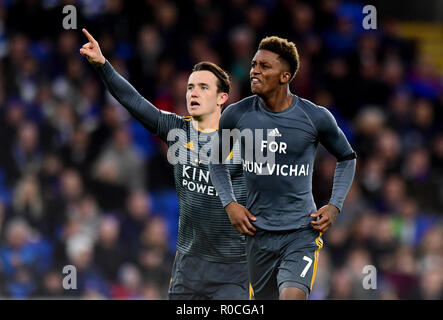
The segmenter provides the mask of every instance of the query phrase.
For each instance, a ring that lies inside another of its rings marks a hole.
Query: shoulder
[[[161,134],[167,134],[168,131],[174,129],[183,129],[189,124],[192,119],[193,118],[189,116],[185,117],[178,115],[177,114],[165,111],[160,111],[160,114],[158,122],[158,132]]]
[[[325,107],[321,106],[320,106],[309,100],[302,98],[299,97],[299,105],[309,116],[314,117],[321,117],[325,116],[325,114],[329,112]]]
[[[313,124],[317,131],[322,131],[327,127],[332,125],[336,125],[336,122],[331,112],[327,108],[318,105],[308,100],[303,98],[298,98],[300,99],[299,104],[300,108],[302,109]]]
[[[257,96],[253,95],[243,99],[226,107],[222,113],[222,121],[230,127],[234,127],[246,112],[251,109],[257,100]]]
[[[241,114],[245,112],[251,108],[255,102],[258,96],[254,95],[245,98],[235,103],[233,103],[228,106],[224,109],[223,114],[226,113],[231,115],[236,114]]]
[[[188,122],[192,120],[192,117],[190,116],[181,116],[175,113],[170,112],[166,111],[160,110],[160,116],[163,120],[168,121],[176,122],[179,123],[183,123]]]

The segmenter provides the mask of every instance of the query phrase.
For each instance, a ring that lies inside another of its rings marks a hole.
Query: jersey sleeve
[[[236,128],[237,123],[239,119],[238,104],[234,104],[227,107],[223,112],[220,119],[218,133],[214,137],[212,141],[211,154],[211,160],[209,165],[211,180],[220,197],[223,207],[226,207],[229,203],[237,201],[235,196],[229,171],[225,163],[225,159],[227,159],[235,143],[235,138],[232,134],[232,130]]]
[[[323,107],[318,107],[319,109],[316,115],[315,123],[318,133],[318,137],[319,141],[330,153],[336,157],[338,161],[342,161],[346,159],[351,155],[355,153],[348,141],[342,130],[338,126],[336,121],[330,111]]]
[[[237,123],[240,118],[241,114],[241,108],[239,103],[235,103],[230,105],[222,112],[219,124],[219,128],[229,129],[233,129],[236,127]]]
[[[237,124],[242,115],[242,109],[240,103],[234,103],[229,106],[222,112],[221,117],[219,121],[219,126],[216,137],[214,136],[212,144],[211,159],[211,163],[222,163],[228,157],[230,153],[233,149],[234,144],[236,140],[236,134]]]
[[[186,119],[181,116],[177,115],[177,114],[164,111],[160,111],[160,113],[158,123],[157,130],[155,133],[159,138],[166,142],[168,142],[168,135],[171,130],[176,129],[182,128],[185,121],[187,121]],[[190,121],[190,118],[187,120]]]
[[[335,119],[328,109],[320,106],[317,120],[317,128],[319,141],[323,144],[328,151],[336,157],[338,162],[335,169],[334,175],[333,186],[331,196],[329,203],[337,207],[341,212],[344,201],[353,181],[356,165],[356,157],[355,153],[341,129],[338,126]]]

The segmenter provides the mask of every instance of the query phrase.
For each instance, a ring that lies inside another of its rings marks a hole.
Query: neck
[[[265,107],[272,111],[276,111],[277,112],[282,111],[286,109],[291,105],[293,101],[293,97],[289,89],[289,85],[288,87],[287,85],[285,89],[281,89],[274,91],[271,92],[267,95],[260,96],[261,99]]]
[[[195,129],[201,132],[204,132],[209,133],[214,131],[218,129],[220,117],[221,115],[221,110],[217,111],[217,112],[210,114],[192,117],[192,124]]]

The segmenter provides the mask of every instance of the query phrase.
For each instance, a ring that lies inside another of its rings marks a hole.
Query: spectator
[[[47,234],[47,230],[45,230],[45,211],[39,185],[37,180],[34,176],[28,175],[18,182],[14,194],[12,207],[14,216],[19,217],[28,222],[32,228],[38,230],[42,234]]]
[[[441,268],[435,267],[422,275],[420,283],[419,294],[417,298],[423,300],[443,300],[443,278]]]
[[[64,296],[66,292],[63,286],[62,269],[59,270],[55,269],[44,274],[44,276],[40,283],[39,291],[36,295],[37,298],[42,298],[49,299],[47,298],[59,299]]]
[[[36,174],[40,169],[42,159],[42,155],[41,151],[39,147],[39,133],[38,129],[34,123],[30,122],[24,122],[18,129],[16,140],[11,150],[15,164],[20,175],[32,174]]]
[[[92,292],[93,297],[101,296],[105,297],[109,297],[110,295],[109,289],[102,275],[94,264],[94,258],[93,243],[88,236],[79,232],[75,232],[66,239],[66,252],[68,260],[67,259],[68,264],[72,265],[76,268],[77,282],[77,290],[68,290],[68,294],[79,297],[86,296]]]
[[[120,267],[119,274],[119,280],[117,284],[113,286],[112,291],[112,298],[117,299],[141,299],[141,288],[142,278],[141,274],[139,270],[135,265],[131,264],[124,264]]]
[[[99,157],[94,167],[94,171],[98,171],[103,167],[103,163],[115,163],[116,167],[115,170],[116,177],[112,179],[115,183],[124,187],[128,190],[140,189],[145,187],[144,175],[143,168],[142,159],[139,152],[134,147],[132,143],[132,138],[126,128],[120,127],[115,130],[113,134],[111,143],[105,148]],[[100,175],[105,173],[99,173]]]
[[[127,245],[128,251],[131,257],[135,257],[140,245],[141,234],[146,224],[151,217],[151,205],[149,195],[145,192],[141,190],[133,191],[128,197],[126,203],[126,208],[122,217],[121,218],[121,230],[120,237],[121,241]]]
[[[5,232],[6,241],[5,245],[0,246],[0,258],[4,280],[1,290],[8,296],[12,298],[30,298],[36,292],[39,276],[47,272],[51,265],[51,247],[41,239],[34,235],[32,230],[24,220],[15,218],[7,224]]]
[[[168,241],[168,232],[166,222],[161,216],[155,216],[147,223],[141,235],[141,246],[138,252],[138,262],[141,267],[144,279],[151,284],[156,284],[163,296],[167,296],[167,292],[168,286],[165,285],[170,277],[170,270],[172,270],[173,261],[173,257],[169,250]]]
[[[401,247],[394,253],[394,259],[392,264],[384,274],[385,280],[389,283],[394,287],[399,299],[404,299],[411,298],[417,290],[418,286],[419,278],[417,267],[416,260],[414,256],[414,252],[411,247]]]
[[[108,283],[115,283],[118,279],[118,271],[120,267],[126,260],[126,255],[124,251],[124,246],[121,245],[119,241],[120,225],[119,221],[115,218],[111,216],[106,216],[101,219],[98,237],[94,250],[95,254],[95,263],[103,274]]]
[[[92,152],[91,137],[86,128],[78,126],[74,130],[70,137],[70,141],[63,146],[60,153],[64,164],[68,167],[74,168],[75,169],[82,174],[83,178],[87,178],[87,172],[89,172],[92,158]]]

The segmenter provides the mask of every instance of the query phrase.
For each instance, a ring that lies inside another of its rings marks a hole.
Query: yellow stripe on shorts
[[[318,247],[314,254],[314,264],[313,275],[311,280],[310,289],[312,292],[312,289],[314,282],[316,274],[318,261],[319,251],[323,246],[323,241],[320,239],[322,235],[322,233],[321,231],[319,235],[315,240],[315,241]]]
[[[253,296],[254,298],[254,293],[251,283],[249,283],[249,300],[252,300]]]

